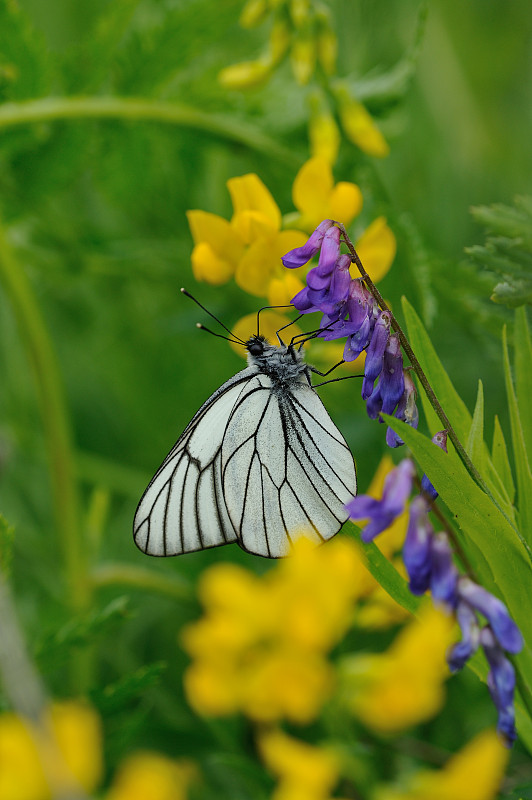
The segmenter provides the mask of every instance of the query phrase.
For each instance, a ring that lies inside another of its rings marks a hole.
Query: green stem
[[[103,96],[81,96],[77,97],[52,97],[0,105],[0,129],[25,124],[65,119],[104,118],[139,121],[143,120],[193,128],[236,142],[273,158],[293,168],[300,166],[301,160],[293,151],[280,145],[257,128],[241,120],[220,114],[212,114],[183,104],[153,100],[144,98]]]
[[[52,344],[36,298],[26,274],[14,254],[0,224],[0,277],[17,319],[21,336],[34,374],[48,453],[55,519],[63,555],[68,586],[68,594],[71,605],[78,611],[87,606],[87,586],[79,522],[77,487],[75,477],[72,449],[72,440],[69,417],[59,370]]]
[[[352,260],[356,265],[365,283],[381,309],[389,314],[392,327],[398,335],[401,344],[430,402],[467,470],[482,490],[486,493],[508,521],[512,524],[493,496],[459,439],[451,423],[436,396],[407,338],[394,315],[366,271],[342,223],[335,222],[340,230],[344,241],[349,250]]]
[[[194,593],[191,585],[184,581],[174,576],[170,578],[163,574],[146,568],[125,564],[114,564],[101,564],[91,572],[90,579],[94,587],[98,588],[120,584],[137,589],[159,593],[181,601],[193,599]]]

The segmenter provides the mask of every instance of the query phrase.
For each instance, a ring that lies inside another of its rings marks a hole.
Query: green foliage
[[[466,248],[466,252],[481,266],[501,279],[494,289],[491,298],[495,302],[512,308],[527,304],[532,304],[532,197],[516,197],[514,207],[500,204],[472,208],[472,214],[476,221],[484,226],[489,234],[485,244]]]

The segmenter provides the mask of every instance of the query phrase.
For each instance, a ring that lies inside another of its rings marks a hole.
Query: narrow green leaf
[[[463,441],[467,440],[472,420],[471,415],[466,406],[456,391],[440,360],[420,319],[407,299],[402,297],[402,305],[410,343],[440,403],[444,409],[459,438]],[[441,424],[425,397],[424,392],[420,393],[426,417],[432,434],[441,429]]]
[[[474,413],[467,441],[466,450],[472,461],[480,472],[484,474],[484,443],[483,439],[484,433],[484,397],[482,381],[479,378],[477,398]]]
[[[416,614],[420,603],[420,599],[412,595],[405,580],[397,571],[393,565],[382,553],[374,542],[366,544],[360,542],[360,529],[352,522],[347,522],[341,531],[352,536],[361,544],[366,560],[368,569],[372,575],[392,598],[400,605],[412,614]]]
[[[508,350],[506,326],[503,330],[503,357],[505,381],[510,417],[512,440],[517,481],[518,505],[521,530],[530,543],[532,540],[532,476],[525,447],[523,431],[518,406],[511,375],[511,369]]]
[[[506,444],[500,423],[497,415],[495,415],[492,451],[492,459],[494,468],[501,479],[506,489],[510,502],[513,503],[515,496],[515,487],[511,470]]]
[[[532,643],[532,617],[523,603],[523,587],[531,584],[531,559],[519,534],[489,498],[471,478],[459,458],[453,453],[446,454],[426,437],[395,418],[383,414],[387,423],[401,436],[451,512],[454,520],[462,533],[461,542],[468,553],[474,552],[467,545],[474,543],[477,553],[482,552],[484,560],[476,558],[474,565],[480,580],[487,589],[501,595],[507,604],[514,618],[521,628],[526,641]]]
[[[529,464],[532,459],[532,344],[526,310],[524,306],[517,309],[515,315],[515,332],[514,336],[515,356],[515,380],[517,400],[524,438],[524,445],[528,456]]]
[[[418,316],[407,300],[403,297],[403,309],[405,316],[409,340],[428,379],[460,440],[466,442],[472,434],[475,442],[475,456],[472,461],[483,477],[486,483],[507,516],[514,520],[515,512],[501,479],[492,465],[488,449],[482,441],[482,426],[478,418],[472,430],[473,420],[465,404],[456,391],[431,342],[427,332]],[[441,429],[442,424],[432,408],[425,394],[422,390],[420,395],[429,430],[433,433]],[[476,416],[481,417],[483,401],[477,400]],[[449,450],[454,449],[448,441]]]

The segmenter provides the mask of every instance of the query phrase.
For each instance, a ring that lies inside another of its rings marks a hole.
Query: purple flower
[[[463,668],[465,664],[478,648],[480,639],[480,630],[477,618],[473,610],[465,602],[459,602],[456,611],[457,620],[460,626],[462,636],[461,640],[452,647],[447,655],[447,660],[449,667],[452,672],[456,672]]]
[[[414,428],[418,428],[419,415],[416,403],[416,388],[411,376],[411,368],[403,369],[404,390],[403,394],[394,413],[394,416]],[[393,448],[404,445],[404,442],[398,434],[390,427],[388,427],[386,437],[386,442],[389,447]]]
[[[428,517],[429,506],[423,496],[417,495],[410,505],[408,526],[403,549],[403,560],[410,580],[409,585],[410,591],[416,595],[422,595],[430,586],[432,567],[431,553],[433,536],[433,528]]]
[[[431,547],[431,565],[430,588],[431,594],[434,602],[444,604],[453,610],[456,605],[456,595],[458,576],[458,572],[453,561],[451,548],[446,534],[443,532],[433,536]]]
[[[486,617],[499,644],[505,650],[514,654],[520,652],[523,646],[523,640],[520,630],[510,616],[507,608],[504,603],[482,587],[478,585],[468,578],[463,577],[458,580],[458,591],[459,597]]]
[[[426,475],[424,474],[421,481],[421,489],[431,500],[435,500],[438,496],[438,493]],[[447,431],[443,430],[435,434],[431,441],[443,450],[443,451],[447,453]]]
[[[302,266],[310,260],[318,251],[322,245],[325,234],[333,225],[333,221],[328,219],[321,222],[311,235],[305,244],[288,252],[282,259],[284,266],[288,268],[297,268]]]
[[[382,371],[384,354],[388,339],[390,328],[391,320],[389,312],[381,312],[376,321],[367,350],[364,371],[364,379],[362,389],[362,399],[367,400],[373,391],[375,381]]]
[[[308,299],[317,308],[321,310],[327,315],[333,315],[336,309],[340,309],[347,297],[351,280],[349,269],[351,262],[349,255],[343,254],[337,257],[336,264],[332,272],[328,274],[319,272],[319,266],[310,271],[307,276],[308,290]]]
[[[357,520],[369,518],[370,522],[364,528],[361,535],[362,541],[370,542],[380,533],[391,525],[394,520],[404,511],[406,503],[411,492],[415,470],[413,462],[409,459],[404,459],[399,465],[390,472],[386,478],[381,501],[366,495],[360,495],[352,499],[346,506],[351,518]]]
[[[382,406],[382,412],[388,414],[392,414],[404,391],[403,365],[402,356],[399,339],[396,335],[391,335],[388,339],[383,359],[383,367],[379,379],[379,384],[381,388]]]
[[[513,703],[515,686],[515,671],[511,663],[505,656],[498,644],[492,630],[487,626],[480,632],[480,640],[490,667],[487,682],[492,699],[498,711],[498,730],[504,738],[507,746],[511,746],[516,737],[515,722],[515,712]]]

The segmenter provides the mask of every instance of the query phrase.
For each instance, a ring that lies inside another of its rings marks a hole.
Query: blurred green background
[[[256,171],[286,214],[292,211],[290,187],[300,165],[308,158],[306,89],[296,85],[286,64],[266,86],[245,93],[221,89],[215,76],[225,65],[255,57],[264,42],[265,28],[246,31],[238,27],[241,0],[94,0],[90,3],[67,0],[0,0],[0,208],[10,243],[36,294],[57,355],[72,422],[84,508],[94,505],[94,489],[109,491],[109,513],[94,537],[101,538],[98,557],[145,567],[147,560],[132,544],[131,525],[136,504],[148,480],[202,401],[243,364],[227,345],[195,330],[203,313],[178,292],[183,284],[230,326],[261,303],[231,284],[218,288],[195,284],[190,267],[191,242],[185,210],[199,208],[229,217],[231,211],[226,179]],[[356,181],[364,191],[365,209],[352,228],[355,236],[379,213],[385,214],[399,241],[396,262],[380,288],[396,310],[404,293],[426,320],[441,358],[471,408],[480,376],[485,384],[488,421],[504,407],[498,332],[510,312],[488,301],[493,282],[465,260],[463,247],[484,241],[484,234],[469,214],[469,206],[511,201],[516,194],[530,193],[532,88],[532,9],[528,0],[431,0],[417,63],[412,56],[421,3],[414,0],[333,0],[330,5],[340,42],[339,67],[379,123],[391,146],[390,157],[377,162],[344,142],[335,169],[335,179]],[[1,510],[16,529],[12,569],[23,622],[40,663],[53,693],[62,692],[61,651],[66,661],[70,639],[56,640],[65,619],[42,424],[30,366],[8,295],[0,292],[0,444]],[[188,724],[190,714],[180,696],[181,657],[175,645],[178,626],[197,611],[193,605],[138,592],[94,630],[100,688],[160,660],[170,662],[163,687],[146,694],[140,704],[116,706],[129,716],[126,735],[118,712],[107,722],[123,749],[147,724],[152,745],[173,751],[180,729],[188,751],[204,733]],[[200,120],[164,122],[155,117],[45,119],[22,121],[24,100],[66,98],[73,96],[140,97],[201,111]],[[357,384],[342,382],[322,390],[322,398],[352,447],[364,490],[384,450],[384,427],[368,421]],[[148,565],[169,575],[195,576],[208,563],[221,559],[237,560],[259,570],[266,565],[233,547]],[[131,614],[129,624],[113,635],[114,613]],[[115,587],[99,591],[96,610],[118,593]],[[101,688],[95,700],[105,707]]]

